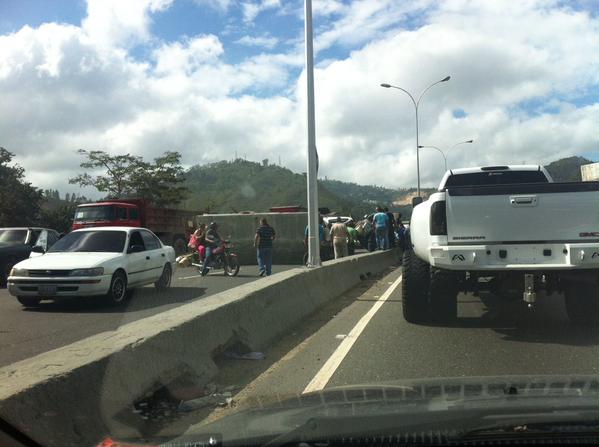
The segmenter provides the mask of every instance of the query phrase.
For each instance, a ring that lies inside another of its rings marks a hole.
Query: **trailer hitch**
[[[536,295],[535,286],[534,275],[527,272],[524,276],[524,289],[523,298],[525,303],[527,303],[527,308],[531,309],[536,301]]]

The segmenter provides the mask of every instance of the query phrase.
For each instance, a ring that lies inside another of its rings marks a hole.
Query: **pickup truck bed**
[[[452,269],[463,269],[466,264],[474,270],[489,270],[504,268],[525,270],[539,268],[550,269],[599,268],[599,182],[579,183],[550,183],[449,188],[446,193],[447,242],[444,249],[433,246],[429,247],[430,265]]]

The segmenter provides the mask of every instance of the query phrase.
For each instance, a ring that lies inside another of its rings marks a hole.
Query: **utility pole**
[[[308,267],[317,267],[321,265],[320,256],[320,243],[317,174],[317,156],[315,136],[315,115],[314,92],[313,47],[312,10],[312,4],[311,0],[305,0],[305,44],[306,66],[307,96],[307,133],[308,139],[307,151],[308,155],[307,160],[307,193],[308,215]]]

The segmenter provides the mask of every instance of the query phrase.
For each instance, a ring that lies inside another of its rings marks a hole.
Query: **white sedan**
[[[20,262],[14,266],[8,278],[8,290],[24,306],[35,306],[43,299],[58,299],[64,297],[91,296],[104,296],[108,303],[114,305],[122,304],[130,297],[133,288],[153,283],[157,289],[165,289],[170,286],[175,258],[175,252],[172,247],[163,245],[159,238],[147,229],[128,227],[97,227],[73,231],[58,241],[42,256],[31,258]]]

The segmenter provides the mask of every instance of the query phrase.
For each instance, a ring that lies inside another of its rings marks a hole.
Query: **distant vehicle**
[[[326,216],[327,217],[323,217],[323,220],[326,225],[336,223],[337,219],[341,217],[341,221],[346,224],[354,222],[352,217],[348,216]]]
[[[15,264],[24,259],[28,258],[33,251],[39,252],[43,253],[57,241],[59,240],[60,236],[58,232],[51,229],[31,227],[17,227],[13,228],[0,228],[0,286],[6,286],[6,280],[10,271]]]
[[[28,259],[18,263],[12,268],[8,281],[9,292],[24,306],[36,306],[41,300],[83,296],[102,296],[109,305],[121,305],[131,297],[133,288],[153,283],[157,289],[162,290],[170,287],[175,255],[173,247],[163,245],[157,236],[145,228],[119,227],[99,227],[73,231],[62,238],[42,256]]]
[[[437,192],[413,209],[410,226],[410,249],[405,250],[403,264],[403,310],[405,319],[412,322],[455,319],[457,311],[457,294],[461,291],[495,291],[503,298],[523,299],[528,308],[535,303],[538,290],[564,292],[567,313],[572,322],[582,324],[599,324],[598,274],[599,270],[599,182],[554,183],[547,171],[541,166],[493,166],[451,170],[446,173]]]
[[[111,200],[94,203],[79,204],[76,209],[72,226],[73,230],[84,228],[103,226],[116,226],[139,227],[147,228],[159,237],[165,244],[173,246],[177,254],[185,253],[187,244],[187,232],[193,229],[194,216],[201,213],[175,209],[170,209],[155,207],[142,200],[132,199],[128,200]]]

